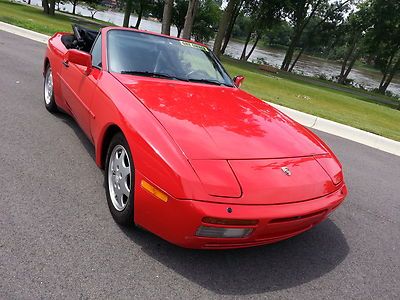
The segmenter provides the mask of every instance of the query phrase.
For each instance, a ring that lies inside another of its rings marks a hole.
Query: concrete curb
[[[50,37],[46,35],[39,33],[10,24],[2,22],[0,22],[0,30],[1,30],[20,36],[31,39],[32,40],[43,43],[47,43],[47,42]]]
[[[390,153],[395,155],[400,156],[400,142],[395,141],[387,138],[345,125],[305,113],[292,109],[276,104],[267,102],[299,123],[307,127],[313,128],[321,131],[347,139],[356,142]],[[47,43],[49,36],[2,22],[0,22],[0,30],[6,31],[29,39],[43,43]]]
[[[299,123],[310,128],[312,128],[334,135],[356,142],[390,153],[395,155],[400,156],[400,142],[395,141],[378,135],[355,128],[332,121],[312,115],[308,114],[276,104],[268,102],[271,106],[273,106]]]

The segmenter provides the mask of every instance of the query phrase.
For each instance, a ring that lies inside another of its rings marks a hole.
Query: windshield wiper
[[[222,86],[220,85],[229,86],[231,87],[232,86],[225,83],[221,82],[217,80],[209,79],[200,79],[192,78],[188,78],[187,81],[192,82],[204,83],[209,84],[217,85]]]
[[[131,70],[133,71],[123,71],[119,72],[122,74],[126,74],[142,76],[159,78],[172,79],[176,80],[187,81],[186,79],[177,77],[176,76],[165,73],[152,72],[144,71],[135,71]]]

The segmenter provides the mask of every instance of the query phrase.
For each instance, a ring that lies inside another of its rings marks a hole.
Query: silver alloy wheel
[[[51,69],[50,66],[47,70],[45,77],[44,92],[45,103],[48,105],[51,103],[53,94],[53,82]]]
[[[128,202],[131,188],[131,171],[129,157],[127,152],[125,148],[121,145],[116,145],[112,151],[109,162],[108,171],[108,182],[110,197],[113,204],[116,210],[121,211],[125,208]]]

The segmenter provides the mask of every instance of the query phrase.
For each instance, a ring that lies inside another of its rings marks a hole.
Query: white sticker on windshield
[[[198,49],[202,50],[206,52],[208,52],[208,48],[204,46],[193,43],[188,42],[184,41],[180,41],[181,45],[189,47]]]

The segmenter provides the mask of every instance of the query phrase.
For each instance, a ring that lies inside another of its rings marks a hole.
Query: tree
[[[94,19],[95,14],[100,11],[102,11],[106,8],[105,7],[101,5],[101,0],[85,0],[85,4],[87,5],[87,9],[88,9],[91,15],[91,18]]]
[[[371,6],[373,25],[366,35],[366,41],[369,54],[375,57],[374,61],[376,66],[381,70],[382,76],[378,89],[379,93],[385,93],[394,76],[399,72],[400,66],[400,1],[374,0],[370,0],[369,2]]]
[[[189,2],[187,12],[185,17],[185,21],[182,34],[182,37],[186,39],[190,39],[192,30],[193,24],[196,14],[196,12],[198,4],[198,0],[189,0]]]
[[[78,3],[78,0],[72,0],[71,2],[73,9],[72,10],[72,14],[75,14],[76,12],[76,7]]]
[[[287,17],[292,25],[293,27],[293,33],[290,39],[290,43],[287,50],[283,61],[280,69],[287,71],[290,67],[293,57],[296,48],[306,27],[310,21],[316,14],[321,16],[321,20],[327,19],[327,14],[329,10],[329,0],[288,0],[287,3],[286,8],[288,12]],[[352,2],[351,0],[338,0],[332,4],[338,9],[343,7],[348,4]],[[318,25],[315,27],[318,28]]]
[[[201,0],[199,4],[198,11],[196,15],[193,27],[192,34],[195,40],[202,42],[207,42],[213,38],[218,27],[219,21],[221,16],[221,12],[220,7],[215,0]]]
[[[320,6],[325,0],[289,0],[287,4],[288,14],[288,18],[292,24],[294,30],[290,40],[290,43],[287,50],[283,61],[280,69],[287,71],[289,69],[294,53],[296,47],[305,28]]]
[[[214,39],[213,51],[216,56],[219,57],[221,53],[221,50],[222,42],[224,38],[229,24],[234,15],[234,9],[237,4],[240,0],[229,0],[229,1],[220,21],[217,34],[215,40]]]
[[[138,29],[141,23],[143,16],[147,16],[148,14],[151,10],[153,5],[152,1],[146,0],[136,0],[133,5],[133,12],[134,10],[137,14],[137,20],[135,25],[134,28]]]
[[[292,58],[288,58],[287,62],[290,66],[288,71],[291,72],[304,51],[312,46],[314,46],[318,43],[318,39],[322,42],[329,43],[329,35],[327,40],[319,39],[329,32],[333,33],[334,29],[340,25],[343,22],[345,17],[345,13],[349,10],[350,6],[348,5],[353,1],[347,0],[349,1],[326,2],[322,2],[312,17],[310,17],[306,25],[303,29],[304,33],[307,33],[307,37],[303,38],[301,33],[300,35],[297,46],[302,42],[301,48],[293,62],[291,64]],[[292,55],[293,57],[294,51]]]
[[[162,26],[161,33],[163,34],[170,35],[170,30],[172,18],[172,13],[174,1],[172,0],[165,0],[164,8],[163,13],[162,22]]]
[[[124,14],[123,27],[129,27],[130,17],[132,11],[133,5],[133,0],[126,0],[126,4]]]
[[[55,0],[43,0],[42,2],[42,6],[44,9],[44,13],[50,15],[54,15],[55,13]]]
[[[279,46],[279,47],[288,45],[290,41],[290,37],[292,33],[292,29],[290,25],[285,21],[287,20],[280,20],[280,22],[278,22],[266,30],[263,39],[264,43],[273,46]]]
[[[338,78],[338,82],[342,84],[346,83],[347,78],[353,67],[357,59],[359,59],[365,49],[364,45],[365,41],[364,40],[366,32],[372,26],[370,11],[370,7],[367,3],[363,3],[359,6],[359,10],[349,16],[345,24],[343,24],[341,32],[344,39],[344,46],[345,44],[342,60],[341,70]]]
[[[254,0],[252,1],[248,1],[247,6],[244,10],[248,13],[251,20],[247,30],[247,35],[246,40],[240,59],[247,61],[253,52],[266,30],[268,28],[280,20],[281,15],[282,11],[282,0]],[[254,39],[253,45],[248,53],[246,53],[248,44],[253,37]]]
[[[174,5],[172,19],[172,23],[176,26],[177,30],[177,37],[180,37],[184,26],[186,14],[188,9],[188,1],[184,0],[176,0]]]
[[[245,2],[245,0],[239,0],[241,1],[237,2],[234,8],[234,14],[232,19],[231,19],[225,34],[222,47],[221,49],[221,53],[224,54],[228,44],[232,35],[233,30],[237,19],[241,11],[242,7]]]

